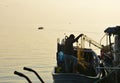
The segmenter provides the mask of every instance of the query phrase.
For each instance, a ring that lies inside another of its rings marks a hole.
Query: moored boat
[[[95,67],[99,67],[100,66],[99,63],[99,59],[97,55],[92,49],[88,48],[79,48],[81,47],[77,46],[81,44],[76,44],[78,45],[74,46],[74,56],[78,58],[79,61],[78,64],[79,62],[78,67],[78,72],[76,73],[70,72],[72,73],[67,73],[65,72],[64,55],[64,51],[63,53],[64,46],[63,42],[60,43],[59,41],[57,44],[57,51],[56,55],[58,56],[56,56],[57,62],[57,66],[53,68],[55,69],[53,70],[52,74],[54,82],[55,83],[94,83],[98,80],[99,80],[101,75],[101,71]],[[65,42],[65,39],[64,40]]]

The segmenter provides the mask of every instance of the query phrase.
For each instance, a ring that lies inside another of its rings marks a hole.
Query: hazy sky
[[[96,32],[96,33],[91,35],[90,33],[89,37],[95,38],[94,39],[99,41],[102,36],[103,36],[104,30],[105,28],[113,26],[120,25],[120,0],[0,0],[0,48],[10,48],[11,50],[11,47],[19,48],[23,47],[32,48],[35,46],[40,46],[39,44],[41,41],[40,35],[42,34],[42,39],[44,35],[45,40],[43,40],[43,42],[49,39],[50,40],[51,40],[47,33],[51,33],[49,32],[43,33],[35,32],[38,30],[36,30],[38,26],[42,26],[45,27],[45,30],[48,31],[52,29],[54,32],[58,32],[53,29],[61,29],[69,32],[70,31],[76,30],[76,32],[81,33],[81,31],[92,32]],[[52,31],[53,34],[51,36],[57,37],[59,34],[55,35]],[[60,34],[64,34],[64,31],[63,33]]]
[[[0,0],[0,26],[8,25],[12,25],[17,24],[21,25],[28,24],[64,24],[68,23],[75,24],[87,24],[100,25],[98,24],[106,25],[118,25],[120,21],[120,0]]]
[[[72,31],[75,27],[75,29],[80,28],[81,32],[83,29],[90,32],[99,32],[97,31],[103,32],[104,29],[111,26],[115,26],[120,24],[120,0],[0,0],[0,33],[7,33],[11,34],[15,35],[15,31],[17,33],[18,31],[27,31],[29,27],[33,27],[36,28],[39,26],[45,26],[45,28],[67,28],[66,30],[70,29],[68,28],[69,26]],[[21,33],[26,33],[27,32],[23,32]],[[55,25],[57,26],[52,26]],[[14,34],[13,33],[14,30]],[[22,32],[18,32],[20,33]],[[17,32],[16,31],[17,29]]]

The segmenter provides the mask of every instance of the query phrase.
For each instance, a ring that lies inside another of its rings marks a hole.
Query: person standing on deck
[[[77,68],[78,62],[77,58],[73,56],[74,52],[73,43],[78,41],[78,39],[84,34],[81,34],[75,38],[76,37],[72,34],[66,39],[65,44],[64,50],[65,60],[65,71],[66,73],[70,73],[73,72],[73,73],[77,72]],[[72,67],[72,72],[71,70]]]

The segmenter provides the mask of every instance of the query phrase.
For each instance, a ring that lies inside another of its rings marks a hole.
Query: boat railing
[[[22,69],[32,72],[37,76],[41,83],[45,83],[38,73],[34,70],[30,68],[26,67],[25,67]],[[22,73],[17,71],[14,71],[14,74],[20,76],[20,77],[24,77],[28,82],[28,83],[32,83],[32,82],[29,78],[29,77]]]
[[[118,76],[120,72],[120,70],[119,72],[120,68],[118,67],[98,67],[96,68],[103,69],[108,69],[109,70],[110,68],[111,72],[109,73],[107,73],[109,74],[100,79],[93,83],[119,83],[118,80],[119,80]]]

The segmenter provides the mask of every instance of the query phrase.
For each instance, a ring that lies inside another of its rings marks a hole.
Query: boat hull
[[[82,74],[72,73],[54,73],[52,74],[54,82],[55,83],[95,83],[95,81],[99,80],[99,77],[98,76],[94,77],[88,76]]]

